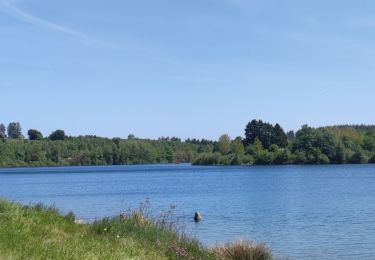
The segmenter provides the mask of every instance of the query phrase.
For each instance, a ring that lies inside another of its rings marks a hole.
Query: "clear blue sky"
[[[359,123],[375,124],[375,2],[371,0],[354,1],[340,0],[184,0],[135,0],[108,0],[104,1],[82,0],[53,1],[49,0],[0,0],[0,81],[1,109],[0,122],[20,121],[25,134],[28,128],[36,128],[47,134],[58,128],[64,129],[68,135],[88,134],[125,137],[130,133],[140,137],[156,138],[160,136],[167,136],[216,138],[225,132],[234,137],[242,134],[247,122],[254,118],[281,124],[285,130],[297,129],[303,124],[318,126],[330,124]]]

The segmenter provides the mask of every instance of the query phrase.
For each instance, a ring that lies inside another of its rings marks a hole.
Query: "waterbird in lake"
[[[194,219],[195,222],[199,222],[202,218],[201,214],[199,212],[195,212]]]

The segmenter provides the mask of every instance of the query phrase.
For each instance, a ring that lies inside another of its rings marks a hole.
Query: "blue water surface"
[[[64,214],[72,210],[77,217],[88,221],[109,216],[114,216],[130,208],[135,208],[148,198],[151,204],[151,212],[157,214],[173,205],[177,206],[175,210],[177,218],[186,225],[187,232],[207,245],[240,239],[249,239],[266,243],[272,249],[278,258],[303,259],[375,259],[375,165],[290,166],[202,167],[183,164],[181,165],[154,165],[91,167],[28,168],[0,169],[0,196],[12,200],[26,204],[40,202],[58,207]],[[201,212],[203,220],[196,225],[192,218],[196,210]]]

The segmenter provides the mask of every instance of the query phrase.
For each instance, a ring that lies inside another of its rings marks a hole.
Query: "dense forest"
[[[12,122],[7,127],[0,123],[0,167],[55,166],[84,165],[113,165],[155,163],[192,163],[198,165],[244,165],[257,164],[261,165],[282,164],[329,164],[358,163],[375,163],[375,126],[361,125],[345,125],[314,128],[305,125],[295,133],[291,131],[286,133],[278,123],[274,125],[260,120],[253,120],[246,125],[245,136],[232,139],[225,133],[216,141],[201,139],[187,139],[183,141],[176,137],[162,137],[157,140],[141,139],[137,138],[133,135],[129,135],[127,139],[115,138],[110,139],[94,136],[67,136],[63,130],[56,130],[47,137],[43,137],[42,133],[34,128],[27,131],[27,138],[24,137],[20,123]]]
[[[199,154],[193,163],[202,165],[219,164],[230,164],[234,165],[241,164],[257,164],[261,165],[282,164],[330,164],[361,163],[375,163],[375,126],[363,125],[344,125],[313,128],[306,125],[302,126],[295,134],[292,130],[286,133],[278,124],[274,125],[258,120],[253,120],[247,124],[245,131],[245,138],[238,137],[231,141],[228,135],[221,136],[218,142],[218,151],[211,153],[207,153]]]
[[[129,135],[127,139],[115,138],[110,139],[94,136],[82,136],[74,137],[65,135],[65,131],[61,130],[56,130],[47,137],[44,137],[40,131],[33,129],[27,130],[28,138],[23,137],[21,126],[18,122],[12,122],[6,127],[0,123],[0,167],[47,166],[92,165],[116,165],[131,164],[154,163],[177,163],[192,162],[197,156],[197,154],[204,152],[213,152],[215,143],[206,139],[198,140],[194,139],[183,142],[179,138],[173,137],[162,137],[157,140],[138,139],[133,135]]]

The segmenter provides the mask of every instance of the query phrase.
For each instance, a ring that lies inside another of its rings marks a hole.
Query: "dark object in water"
[[[199,212],[195,212],[194,219],[195,222],[199,222],[202,218],[202,217]]]

